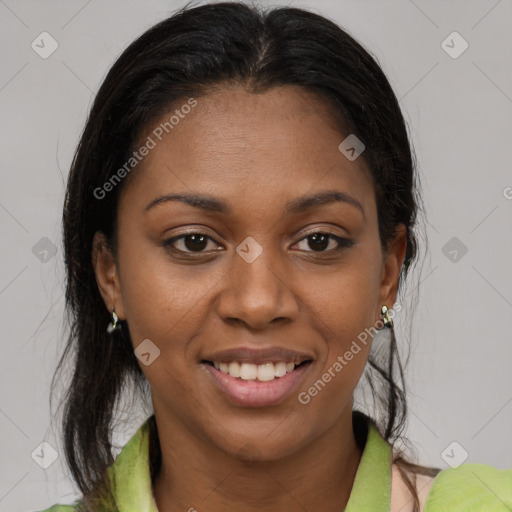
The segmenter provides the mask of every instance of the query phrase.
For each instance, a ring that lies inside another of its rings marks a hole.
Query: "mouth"
[[[277,405],[292,395],[304,379],[312,365],[313,361],[310,359],[297,363],[280,361],[261,364],[240,363],[236,361],[226,362],[218,362],[202,360],[200,365],[206,372],[209,378],[209,382],[232,404],[236,406],[253,408]]]
[[[269,362],[262,364],[258,364],[244,363],[236,361],[226,362],[218,362],[202,360],[201,363],[213,367],[217,370],[238,380],[262,382],[268,382],[283,377],[301,367],[312,363],[312,359],[307,359],[299,363],[279,361],[280,362]]]

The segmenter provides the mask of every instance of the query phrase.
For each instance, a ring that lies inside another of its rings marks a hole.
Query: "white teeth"
[[[281,377],[287,374],[287,364],[283,362],[281,362],[279,363],[274,364],[274,371],[275,377]],[[293,371],[293,367],[292,370],[290,371]]]
[[[231,362],[229,365],[229,374],[232,376],[237,378],[240,377],[241,367],[241,365],[237,362]]]
[[[248,380],[271,381],[277,378],[282,377],[291,372],[294,371],[296,365],[292,362],[287,363],[283,362],[271,363],[271,362],[259,365],[247,363],[240,363],[236,361],[233,361],[229,363],[224,363],[212,362],[215,368],[233,377]]]
[[[240,367],[240,378],[244,380],[249,380],[256,379],[258,374],[258,368],[255,364],[242,363]]]
[[[273,363],[268,363],[261,365],[257,366],[257,376],[258,380],[263,381],[269,381],[274,380],[275,376]]]

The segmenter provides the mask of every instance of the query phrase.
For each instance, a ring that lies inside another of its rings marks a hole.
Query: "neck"
[[[274,460],[249,461],[234,457],[191,434],[183,425],[172,424],[157,416],[158,433],[162,456],[160,469],[153,479],[153,491],[159,512],[190,511],[230,512],[242,506],[245,512],[260,512],[282,510],[289,512],[302,512],[306,510],[339,511],[344,509],[348,501],[362,452],[356,442],[352,425],[352,407],[345,410],[334,425],[319,438],[284,457]]]

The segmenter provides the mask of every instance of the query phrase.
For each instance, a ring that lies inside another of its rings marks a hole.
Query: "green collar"
[[[148,418],[124,447],[109,470],[114,479],[115,499],[119,512],[158,512],[152,492],[152,487],[149,466],[149,441]],[[379,432],[372,422],[368,422],[368,434],[349,500],[344,512],[390,512],[391,475],[391,447],[381,436]]]
[[[391,492],[391,467],[392,449],[390,444],[380,434],[373,422],[368,421],[368,432],[365,445],[355,478],[349,500],[344,512],[390,512]]]

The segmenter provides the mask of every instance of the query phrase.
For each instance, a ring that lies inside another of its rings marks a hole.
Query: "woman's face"
[[[157,419],[181,426],[187,433],[236,456],[249,442],[263,458],[276,459],[300,449],[330,429],[352,405],[352,394],[366,364],[371,341],[361,342],[361,333],[378,322],[381,304],[394,305],[396,286],[405,248],[404,232],[385,253],[381,249],[373,184],[362,157],[351,161],[337,148],[345,138],[330,121],[325,106],[301,89],[289,86],[254,95],[241,88],[223,89],[196,99],[197,104],[160,140],[150,131],[156,145],[135,169],[121,195],[118,213],[118,266],[104,255],[95,263],[99,284],[108,310],[114,305],[120,318],[127,320],[134,349],[141,344],[139,364],[150,384]],[[259,375],[272,381],[238,380],[208,363],[248,362],[243,371],[250,378],[254,363],[274,362],[274,371],[284,368],[277,363],[299,362],[305,359],[312,361],[278,378],[267,363]],[[201,196],[209,200],[191,202],[161,197],[170,195]],[[216,354],[231,349],[244,349],[240,354]],[[169,112],[155,126],[169,120]],[[320,194],[323,199],[305,200]],[[261,352],[275,347],[276,353]]]

